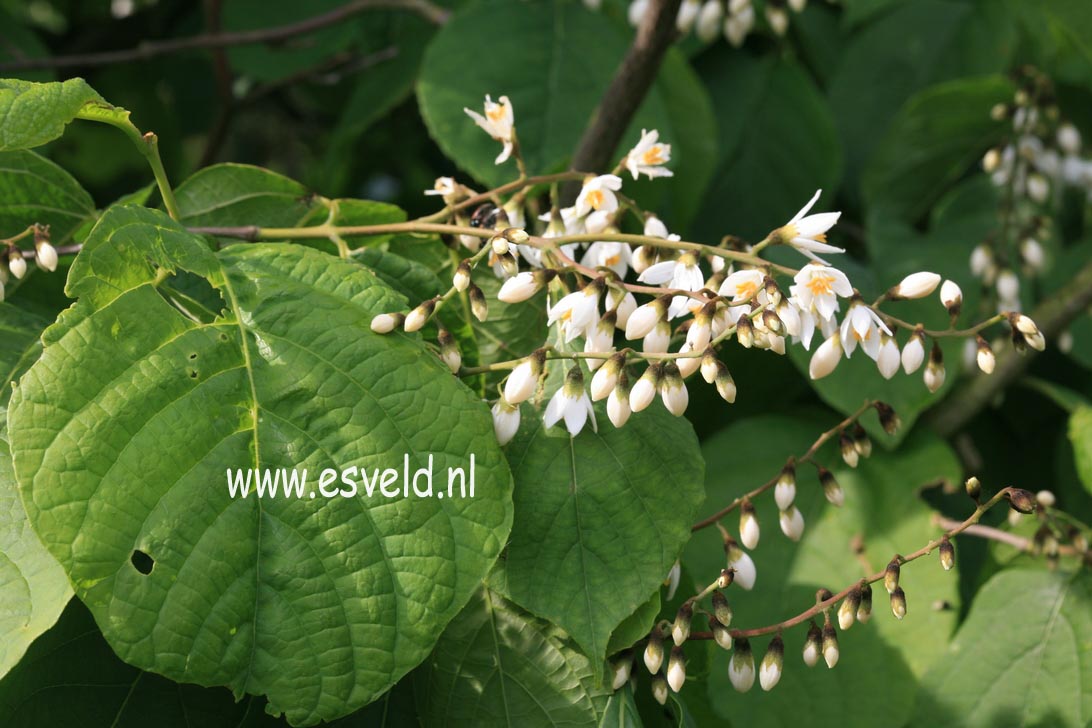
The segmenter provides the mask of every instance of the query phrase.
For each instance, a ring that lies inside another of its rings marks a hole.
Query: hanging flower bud
[[[682,647],[676,646],[671,649],[667,672],[667,681],[672,690],[677,693],[681,690],[685,681],[686,659]]]
[[[955,550],[948,537],[943,537],[939,546],[939,556],[941,564],[945,570],[951,570],[955,563]]]
[[[471,281],[471,275],[472,271],[469,259],[464,259],[459,264],[453,277],[453,286],[456,290],[461,292],[466,290]]]
[[[789,20],[788,14],[782,6],[767,3],[765,11],[766,19],[775,35],[780,36],[784,36],[788,26]]]
[[[880,334],[880,346],[878,354],[876,358],[877,367],[881,374],[886,379],[891,379],[898,371],[900,365],[901,357],[897,342],[894,337],[882,332]]]
[[[889,290],[887,295],[891,300],[916,299],[930,295],[941,282],[941,276],[935,273],[927,272],[917,272],[907,276],[898,284]]]
[[[779,523],[782,531],[786,537],[793,541],[799,541],[803,534],[805,525],[802,514],[796,506],[790,503],[788,508],[781,510],[779,516]]]
[[[857,621],[863,624],[867,623],[871,619],[872,605],[872,585],[866,582],[861,587],[861,600],[856,614]]]
[[[844,631],[850,629],[854,622],[860,606],[861,598],[861,591],[859,587],[854,587],[843,600],[840,605],[838,611],[838,620],[839,628]]]
[[[605,300],[605,307],[607,311],[614,311],[616,314],[616,326],[624,331],[626,327],[630,316],[637,308],[636,300],[632,293],[624,289],[613,287],[608,288],[607,294]]]
[[[1019,250],[1021,257],[1029,269],[1033,272],[1037,272],[1043,269],[1045,258],[1045,254],[1042,245],[1034,238],[1028,237],[1021,242]]]
[[[659,391],[665,408],[672,414],[678,417],[685,413],[689,400],[687,388],[680,375],[677,366],[670,362],[663,366],[663,376],[660,382]]]
[[[733,653],[729,665],[729,678],[734,688],[739,692],[744,693],[750,690],[753,685],[755,677],[754,660],[749,641],[741,637],[734,641]]]
[[[670,296],[662,296],[648,303],[639,306],[629,317],[625,331],[625,337],[629,340],[643,338],[652,331],[659,322],[665,318],[671,298]]]
[[[729,567],[735,571],[734,579],[745,591],[753,589],[756,579],[756,568],[751,557],[738,546],[734,540],[730,540],[725,546]]]
[[[526,244],[530,238],[530,237],[526,231],[520,227],[509,227],[503,230],[502,235],[509,243],[517,245]]]
[[[840,334],[837,330],[818,347],[812,356],[809,365],[809,376],[814,380],[820,379],[832,373],[840,361],[843,353]]]
[[[924,377],[924,381],[927,388],[932,394],[939,390],[945,381],[946,373],[943,361],[943,354],[938,342],[934,341],[930,354],[929,361],[925,368]]]
[[[702,6],[696,24],[696,34],[702,42],[709,43],[716,39],[720,32],[724,13],[722,0],[707,0]]]
[[[731,623],[733,616],[731,608],[727,599],[721,591],[714,591],[712,597],[713,615],[719,623],[727,628]]]
[[[776,504],[780,510],[785,510],[792,505],[795,499],[796,491],[795,465],[790,461],[782,469],[774,488],[774,496]]]
[[[898,587],[901,569],[901,561],[897,556],[890,561],[885,570],[884,577],[884,585],[889,594],[893,593]]]
[[[813,667],[817,664],[822,651],[822,633],[813,619],[810,624],[803,649],[803,660],[808,667]]]
[[[1037,508],[1037,504],[1035,498],[1029,491],[1021,489],[1010,489],[1006,495],[1010,502],[1011,508],[1015,511],[1022,514],[1030,514],[1035,512]]]
[[[736,337],[739,344],[746,348],[751,348],[754,344],[755,336],[753,324],[748,314],[741,314],[737,320],[736,325]]]
[[[658,626],[650,632],[643,657],[645,665],[649,672],[654,675],[659,672],[663,663],[664,656],[663,636]]]
[[[758,545],[760,534],[759,524],[757,520],[754,506],[749,499],[744,499],[740,508],[740,540],[746,548],[753,550]]]
[[[669,571],[664,583],[667,588],[666,600],[669,601],[674,597],[680,582],[681,576],[681,567],[680,562],[676,560]]]
[[[590,383],[590,396],[593,401],[599,401],[609,396],[616,386],[618,380],[618,376],[625,364],[626,356],[624,352],[618,352],[610,357],[595,373]]]
[[[664,676],[660,674],[653,675],[651,683],[651,691],[654,698],[660,705],[665,705],[669,694],[669,689],[668,684]]]
[[[999,168],[1001,161],[1001,153],[999,149],[995,148],[992,148],[987,151],[982,160],[982,167],[984,171],[991,174]]]
[[[406,332],[415,332],[421,329],[428,321],[434,312],[436,305],[438,299],[434,298],[422,302],[407,315],[402,326]]]
[[[23,278],[27,270],[27,264],[22,252],[19,248],[12,246],[8,252],[8,268],[14,278],[19,279]]]
[[[724,568],[718,577],[717,582],[717,588],[721,589],[725,589],[733,583],[735,579],[735,573],[734,569],[728,568]]]
[[[730,404],[734,403],[736,399],[737,391],[736,385],[732,377],[727,368],[723,363],[718,361],[718,373],[715,379],[715,385],[719,395]]]
[[[679,371],[681,377],[685,380],[700,368],[701,361],[701,357],[695,356],[681,356],[676,359],[675,363]],[[696,350],[684,343],[679,352],[681,354],[690,354]]]
[[[898,430],[901,425],[901,421],[894,409],[889,405],[883,402],[876,402],[875,405],[881,425],[885,431],[890,435],[894,435]]]
[[[506,381],[504,391],[504,399],[511,404],[516,405],[528,399],[534,392],[543,370],[546,356],[545,350],[539,349],[519,363],[513,370]]]
[[[713,615],[709,615],[708,619],[710,630],[717,645],[726,650],[731,650],[733,646],[733,640],[730,632],[726,626]]]
[[[518,406],[510,404],[503,399],[499,399],[491,410],[493,419],[495,434],[500,445],[504,445],[511,441],[519,429],[520,421],[520,410]]]
[[[1027,192],[1029,197],[1035,202],[1039,204],[1045,203],[1050,193],[1050,186],[1048,180],[1041,174],[1034,172],[1027,177]]]
[[[851,437],[845,428],[840,433],[839,443],[841,454],[844,462],[851,468],[856,468],[858,464],[860,455]]]
[[[703,354],[701,361],[701,373],[704,380],[710,384],[714,382],[722,365],[716,357],[715,351],[711,348],[707,348]]]
[[[686,601],[681,606],[677,612],[672,628],[672,639],[677,646],[680,646],[689,638],[693,613],[693,606],[690,601]]]
[[[981,485],[979,479],[973,475],[965,481],[965,488],[968,496],[977,503],[979,501],[981,494]]]
[[[781,678],[783,663],[784,643],[779,633],[770,642],[759,668],[759,680],[761,688],[766,692],[774,688]]]
[[[526,271],[519,273],[505,281],[497,295],[498,300],[510,304],[522,302],[530,298],[558,274],[552,269],[541,269],[534,271]]]
[[[627,649],[620,654],[612,663],[612,690],[619,690],[629,681],[631,674],[633,659],[633,655],[632,651]]]
[[[825,495],[828,501],[834,506],[839,507],[843,505],[844,501],[844,492],[832,473],[824,467],[818,465],[818,475]]]
[[[619,374],[617,384],[608,397],[607,406],[607,414],[611,422],[616,428],[620,428],[627,422],[631,412],[629,401],[630,397],[630,389],[628,377],[623,369]]]
[[[840,656],[836,630],[829,621],[823,626],[822,637],[822,654],[827,665],[830,669],[834,668]]]
[[[996,364],[996,359],[993,351],[989,344],[981,335],[976,335],[976,361],[979,368],[984,374],[992,374]]]
[[[461,354],[454,338],[450,332],[445,329],[441,328],[438,333],[438,342],[440,346],[440,356],[442,360],[453,374],[457,374],[462,364]]]
[[[642,344],[642,351],[647,354],[666,353],[669,347],[672,332],[670,324],[664,320],[660,320],[653,328],[643,339]]]
[[[657,363],[652,363],[647,368],[630,392],[629,403],[630,409],[634,412],[640,412],[649,406],[655,397],[663,377],[663,366]]]
[[[901,587],[897,587],[890,593],[890,601],[893,614],[897,619],[901,620],[906,616],[907,608],[905,593]]]
[[[1027,344],[1038,351],[1043,351],[1045,347],[1045,339],[1034,321],[1029,317],[1025,315],[1013,312],[1010,316],[1010,323],[1014,330],[1022,334]]]
[[[386,334],[403,325],[406,317],[400,313],[384,313],[376,316],[372,319],[370,326],[372,331],[378,334]]]
[[[853,437],[854,445],[860,457],[865,458],[870,457],[872,450],[872,442],[863,426],[862,426],[859,421],[854,423]]]
[[[491,238],[490,241],[490,245],[494,254],[499,257],[502,256],[506,256],[509,252],[510,247],[506,238],[498,235]]]
[[[961,309],[963,298],[962,291],[958,284],[950,280],[945,280],[940,291],[940,299],[952,318],[958,317]]]
[[[487,321],[488,311],[486,301],[483,293],[479,287],[471,282],[468,287],[467,291],[472,313],[481,322]]]
[[[1035,498],[1038,505],[1043,509],[1052,508],[1056,502],[1056,498],[1052,491],[1046,490],[1039,490],[1035,495]]]
[[[903,368],[906,374],[912,374],[920,367],[924,360],[925,355],[924,342],[924,331],[922,326],[918,326],[914,330],[909,340],[903,349],[901,357]]]
[[[36,260],[38,267],[50,272],[54,272],[58,264],[58,255],[56,250],[44,237],[40,238],[37,232],[35,236]]]
[[[763,325],[770,331],[776,334],[781,334],[784,330],[784,325],[776,312],[768,308],[763,311],[762,319]]]

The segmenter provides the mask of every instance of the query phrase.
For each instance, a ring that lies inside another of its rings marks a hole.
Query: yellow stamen
[[[604,201],[604,196],[602,190],[592,190],[587,193],[586,200],[593,210],[599,210]]]
[[[645,151],[642,156],[642,162],[646,165],[650,166],[663,164],[665,160],[663,152],[663,145],[657,144]]]
[[[754,295],[759,285],[753,281],[745,281],[736,287],[736,300],[744,300],[749,299]]]
[[[615,254],[617,255],[610,256],[605,259],[604,264],[607,267],[613,266],[620,262],[621,258],[620,254]]]
[[[505,112],[503,105],[495,105],[486,108],[486,115],[489,120],[496,122],[501,120],[504,118]]]
[[[832,285],[835,280],[833,276],[817,274],[811,277],[806,286],[814,296],[829,295],[832,291]]]

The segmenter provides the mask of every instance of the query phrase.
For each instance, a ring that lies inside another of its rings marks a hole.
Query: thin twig
[[[963,529],[965,534],[1003,543],[1023,552],[1034,553],[1035,549],[1034,542],[1030,539],[997,528],[976,524]],[[959,522],[938,514],[933,518],[936,525],[943,529],[950,529],[957,526]],[[1067,544],[1059,544],[1058,553],[1062,555],[1073,556],[1082,554],[1075,547]]]

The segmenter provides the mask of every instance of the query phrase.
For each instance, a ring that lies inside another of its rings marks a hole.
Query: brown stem
[[[1035,549],[1033,540],[993,527],[976,524],[963,529],[965,534],[991,540],[1011,546],[1020,551],[1033,553]],[[934,517],[934,521],[940,528],[950,529],[959,524],[959,522],[943,516],[938,515]],[[1060,544],[1057,553],[1068,556],[1073,556],[1082,554],[1074,547],[1067,544]]]
[[[610,167],[611,159],[622,137],[656,77],[664,56],[676,36],[676,20],[681,0],[651,0],[632,44],[615,74],[580,141],[571,166],[576,169],[605,169]],[[564,196],[567,200],[574,198],[577,190],[570,184]]]
[[[114,51],[58,56],[46,58],[28,58],[0,63],[0,71],[19,71],[104,65],[145,60],[162,55],[190,50],[215,49],[242,45],[275,43],[306,34],[334,25],[364,11],[375,9],[399,9],[413,12],[438,25],[445,23],[451,12],[427,0],[353,0],[335,9],[294,23],[254,30],[222,33],[208,33],[189,37],[146,42],[134,48]]]
[[[996,354],[996,364],[993,373],[987,376],[978,376],[960,388],[926,415],[926,423],[943,436],[950,436],[959,431],[1000,392],[1020,376],[1033,358],[1033,354],[1020,355],[1009,346]],[[1092,263],[1088,263],[1061,289],[1042,302],[1030,315],[1049,342],[1066,329],[1069,324],[1092,305]]]

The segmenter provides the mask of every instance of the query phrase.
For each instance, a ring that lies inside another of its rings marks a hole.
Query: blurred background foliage
[[[823,207],[844,211],[831,239],[852,253],[845,266],[866,297],[877,295],[911,271],[928,268],[965,284],[965,323],[982,317],[967,258],[998,225],[999,195],[977,163],[1010,129],[990,118],[990,107],[1013,98],[1012,71],[1031,64],[1053,79],[1059,112],[1092,140],[1092,10],[1086,0],[843,0],[810,2],[781,39],[760,24],[742,48],[685,38],[671,52],[623,143],[631,144],[642,127],[656,127],[674,147],[674,179],[626,184],[628,193],[657,211],[685,239],[715,242],[728,233],[754,241],[789,218],[818,187],[824,189]],[[435,200],[421,195],[443,174],[485,185],[503,181],[513,170],[492,165],[497,146],[465,119],[463,105],[478,108],[483,94],[509,94],[532,173],[563,170],[632,36],[623,1],[605,0],[595,12],[578,2],[442,1],[450,16],[443,25],[402,9],[373,9],[279,44],[182,51],[124,63],[78,64],[60,70],[2,71],[0,75],[46,81],[81,75],[108,100],[131,110],[138,127],[157,132],[167,170],[176,186],[204,166],[227,161],[265,166],[327,197],[356,197],[395,203],[413,217],[434,211]],[[961,382],[960,347],[945,348],[949,380],[939,395],[929,395],[917,375],[883,382],[863,356],[843,363],[834,376],[813,384],[800,372],[807,360],[726,348],[726,361],[739,386],[739,401],[728,409],[714,397],[694,397],[688,414],[703,442],[708,474],[706,510],[769,477],[790,452],[801,452],[820,431],[870,395],[893,403],[903,419],[905,443],[845,480],[858,511],[805,514],[811,530],[803,547],[766,551],[759,560],[761,578],[783,580],[740,612],[742,622],[769,622],[788,604],[806,604],[817,585],[854,579],[845,533],[874,527],[884,548],[914,548],[934,530],[913,486],[936,511],[966,514],[960,479],[973,472],[992,488],[1052,489],[1061,508],[1087,518],[1092,512],[1092,429],[1084,409],[1092,398],[1092,324],[1086,311],[1073,325],[1073,348],[1066,354],[1051,345],[1015,384],[997,396],[958,433],[911,425]],[[729,694],[722,655],[690,672],[712,671],[710,700],[692,699],[690,721],[712,714],[768,725],[941,725],[957,707],[968,724],[1025,725],[1010,715],[963,705],[945,684],[960,675],[931,676],[926,668],[945,653],[957,623],[979,631],[973,597],[1002,567],[1031,560],[982,541],[961,539],[958,586],[936,586],[941,604],[926,622],[847,637],[845,667],[828,675],[787,669],[783,696]],[[0,0],[0,63],[139,47],[143,42],[291,24],[336,8],[345,0],[111,0]],[[100,124],[73,124],[63,138],[41,151],[77,178],[98,208],[147,187],[147,167],[123,136]],[[1070,193],[1060,200],[1044,276],[1023,286],[1028,310],[1092,257],[1086,197]],[[1042,713],[1040,725],[1077,725],[1071,718],[1092,713],[1087,630],[1076,674],[1076,714]],[[718,547],[702,534],[689,545],[684,565],[693,573],[719,569]],[[908,315],[943,328],[947,318],[932,300],[928,305],[901,304]],[[36,287],[24,295],[56,308],[58,291]],[[390,722],[408,689],[400,686],[381,707]],[[74,603],[66,626],[88,620]],[[873,427],[881,451],[897,443]],[[785,640],[794,663],[802,634]],[[914,697],[923,676],[932,698]],[[508,620],[529,620],[512,606]],[[1000,603],[1012,595],[993,585]],[[638,695],[642,715],[655,715]]]

